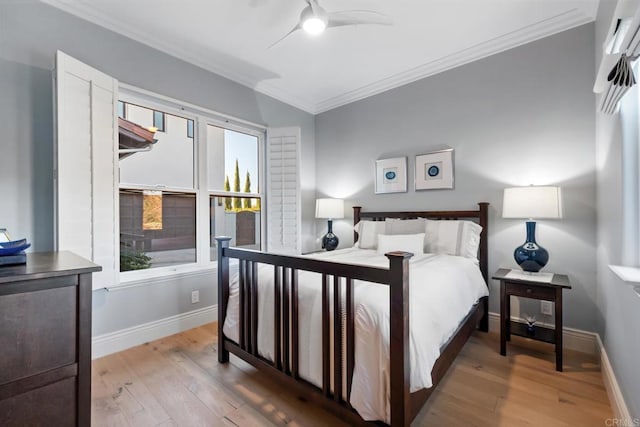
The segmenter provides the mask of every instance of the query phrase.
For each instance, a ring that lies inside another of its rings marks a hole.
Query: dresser
[[[99,266],[70,252],[28,253],[26,264],[0,267],[0,426],[42,425],[47,426],[89,426],[91,421],[91,335],[92,273],[101,270]]]

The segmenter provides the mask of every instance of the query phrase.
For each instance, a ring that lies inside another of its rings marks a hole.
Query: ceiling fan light
[[[309,34],[316,35],[322,33],[325,29],[327,24],[325,20],[315,16],[311,16],[304,20],[302,24],[302,28]]]

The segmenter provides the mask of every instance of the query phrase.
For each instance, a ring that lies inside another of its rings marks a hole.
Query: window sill
[[[211,263],[205,264],[194,264],[160,268],[129,272],[120,273],[120,280],[118,285],[106,287],[105,289],[110,292],[124,290],[130,288],[174,281],[178,278],[183,278],[211,274],[215,274],[216,270],[216,263]]]
[[[617,276],[626,283],[631,286],[637,295],[640,296],[640,268],[636,267],[619,266],[615,265],[609,265],[610,270]]]

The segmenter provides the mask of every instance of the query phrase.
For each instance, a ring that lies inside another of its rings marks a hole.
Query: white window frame
[[[261,198],[260,226],[261,230],[261,244],[264,249],[266,242],[266,205],[265,188],[266,176],[264,160],[266,126],[239,119],[201,107],[125,84],[119,83],[118,100],[189,119],[194,121],[194,139],[196,143],[194,147],[194,189],[188,189],[176,187],[134,186],[127,185],[122,188],[131,188],[157,190],[176,191],[188,193],[193,192],[196,196],[196,262],[171,266],[121,272],[118,287],[129,287],[145,283],[150,279],[171,276],[188,275],[205,270],[215,270],[217,263],[216,259],[211,260],[209,239],[210,233],[209,200],[210,196],[238,196]],[[259,192],[253,193],[241,193],[225,192],[223,188],[209,191],[207,183],[207,142],[206,138],[208,125],[214,126],[258,137]],[[116,218],[118,231],[119,229],[119,211]],[[119,185],[118,192],[115,196],[119,198]]]
[[[258,140],[258,161],[259,185],[258,192],[245,193],[225,192],[224,188],[217,190],[208,190],[208,196],[227,197],[246,197],[259,198],[261,205],[260,224],[261,248],[266,250],[266,200],[265,196],[266,192],[265,151],[265,135],[266,127],[263,131],[253,130],[237,124],[232,123],[226,120],[217,119],[212,116],[203,120],[203,128],[198,129],[206,135],[207,131],[207,126],[210,125],[228,130],[246,134],[256,137]],[[205,154],[202,158],[206,164],[207,155],[206,150],[206,137],[203,145]],[[202,167],[205,171],[204,182],[206,186],[207,180],[206,171],[206,167]],[[209,222],[209,216],[205,219]],[[209,206],[207,203],[207,213]],[[210,234],[210,229],[207,238]]]

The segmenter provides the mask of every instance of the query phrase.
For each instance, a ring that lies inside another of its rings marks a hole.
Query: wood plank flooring
[[[346,424],[330,414],[298,399],[284,388],[269,381],[266,376],[232,355],[231,364],[221,365],[217,363],[215,323],[204,326],[95,360],[92,372],[92,425],[100,426],[342,426]],[[508,357],[499,356],[499,340],[497,334],[476,332],[465,346],[445,377],[412,425],[423,426],[601,426],[613,415],[602,381],[599,364],[592,356],[565,350],[565,372],[555,372],[553,346],[516,337],[508,346]]]

